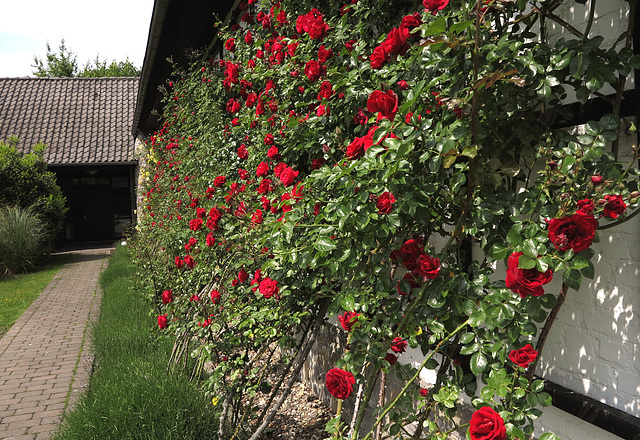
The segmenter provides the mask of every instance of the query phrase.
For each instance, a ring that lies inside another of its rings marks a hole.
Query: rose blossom
[[[427,397],[428,395],[428,389],[424,388],[421,388],[419,391],[420,396],[423,397]]]
[[[400,28],[393,28],[388,34],[385,40],[382,44],[382,46],[389,55],[404,55],[410,46],[406,43],[406,38]]]
[[[617,195],[605,195],[604,198],[607,202],[604,207],[604,216],[610,218],[615,219],[621,214],[625,212],[627,207],[621,196]]]
[[[172,297],[172,290],[164,290],[162,294],[162,300],[163,304],[167,304],[171,302],[173,298]]]
[[[166,315],[159,315],[157,318],[157,322],[160,329],[164,329],[168,327],[168,321]]]
[[[570,249],[577,253],[587,249],[591,244],[595,235],[595,231],[598,226],[597,220],[591,215],[578,213],[573,215],[560,218],[555,218],[549,221],[548,232],[549,239],[558,250],[565,251]]]
[[[396,364],[398,358],[392,353],[387,353],[385,356],[384,360],[386,360],[392,366]]]
[[[363,156],[365,151],[364,137],[357,137],[347,146],[346,153],[347,158],[352,160]]]
[[[367,110],[372,113],[380,112],[378,118],[384,118],[393,120],[398,108],[398,96],[391,90],[384,92],[376,90],[369,96],[367,103]]]
[[[349,397],[353,390],[353,386],[355,383],[355,378],[352,373],[338,368],[331,368],[326,375],[325,384],[330,394],[339,399],[345,399]]]
[[[601,175],[597,174],[592,176],[591,175],[590,181],[595,185],[599,185],[603,183],[603,178]]]
[[[382,45],[375,47],[369,58],[370,62],[371,69],[379,69],[385,65],[390,59],[390,55],[389,54]]]
[[[592,215],[595,208],[594,202],[590,199],[584,199],[577,202],[578,208],[577,212],[583,214],[588,215]]]
[[[391,252],[390,257],[394,260],[401,260],[403,264],[408,270],[412,271],[416,268],[418,257],[424,253],[424,247],[421,239],[409,239],[402,245],[400,249]]]
[[[516,350],[512,350],[509,354],[509,359],[516,364],[521,367],[525,368],[532,362],[536,359],[538,353],[531,344],[528,344],[523,347]]]
[[[407,342],[403,339],[398,336],[397,335],[392,342],[390,347],[393,352],[397,353],[401,353],[405,352],[407,346]]]
[[[378,209],[378,213],[383,214],[388,214],[392,211],[393,204],[396,200],[392,193],[388,191],[385,191],[379,196],[377,201],[376,208]]]
[[[343,329],[350,333],[354,325],[358,323],[357,317],[361,315],[360,314],[352,311],[348,311],[338,317],[338,318]]]
[[[542,286],[550,282],[553,276],[551,269],[549,269],[544,273],[539,271],[535,268],[527,269],[522,269],[518,268],[520,256],[524,254],[521,252],[513,252],[508,260],[506,275],[506,287],[524,298],[528,295],[536,296],[540,296],[544,294],[544,290]]]
[[[245,144],[241,144],[237,151],[237,154],[240,159],[245,160],[248,158],[248,152],[246,148]]]
[[[423,0],[423,4],[427,12],[431,12],[434,16],[438,10],[442,10],[443,9],[448,5],[449,1],[450,0]]]
[[[210,294],[211,299],[214,304],[216,304],[219,302],[221,295],[221,293],[217,290],[212,290]]]
[[[314,82],[318,81],[320,77],[325,75],[327,70],[326,66],[314,60],[309,60],[305,65],[304,73],[310,81]]]
[[[323,45],[325,44],[321,45],[318,51],[318,60],[320,63],[324,63],[333,56],[333,52],[330,48],[328,49]]]
[[[424,282],[428,279],[432,280],[437,277],[441,267],[439,259],[429,255],[423,254],[418,257],[416,262],[416,266],[412,273],[416,274],[421,276]]]
[[[265,277],[260,283],[258,289],[261,294],[266,298],[270,298],[274,296],[278,298],[279,289],[276,280],[273,280],[267,277]]]
[[[194,266],[195,268],[196,263],[192,256],[190,255],[186,255],[184,258],[184,262],[187,266],[188,268],[193,269]]]
[[[284,185],[285,187],[288,186],[292,185],[296,177],[298,176],[299,172],[295,171],[291,168],[287,166],[280,174],[278,177]]]
[[[470,421],[469,432],[471,440],[506,440],[507,436],[504,421],[500,415],[494,410],[491,407],[485,406],[474,412]]]

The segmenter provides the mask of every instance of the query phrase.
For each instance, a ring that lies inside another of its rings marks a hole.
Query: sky
[[[137,68],[141,68],[143,63],[154,0],[111,0],[104,2],[89,0],[46,0],[0,0],[0,16],[2,20],[0,27],[0,77],[18,77],[33,76],[34,55],[45,61],[47,52],[46,46],[48,42],[53,53],[58,53],[60,42],[64,38],[66,48],[77,55],[77,64],[80,69],[99,55],[101,60],[116,61],[124,61],[128,58]]]

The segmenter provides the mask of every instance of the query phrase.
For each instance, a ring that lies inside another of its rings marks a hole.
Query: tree
[[[33,73],[39,77],[76,77],[78,72],[77,58],[76,54],[69,50],[65,45],[64,39],[62,39],[59,48],[59,53],[57,54],[53,53],[48,42],[47,43],[46,66],[42,59],[34,55],[34,64],[31,66],[37,69]]]
[[[123,62],[118,62],[113,60],[109,63],[108,59],[101,60],[98,54],[93,62],[87,62],[84,67],[80,69],[77,62],[77,56],[74,52],[67,48],[63,38],[60,44],[58,53],[53,53],[48,42],[47,45],[47,53],[44,61],[38,57],[34,55],[34,74],[39,77],[138,77],[142,72],[127,59]]]

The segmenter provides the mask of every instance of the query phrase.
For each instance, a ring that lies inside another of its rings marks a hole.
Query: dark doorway
[[[113,200],[110,181],[109,178],[82,178],[74,187],[74,196],[76,207],[77,240],[81,241],[95,241],[113,239],[114,235]]]

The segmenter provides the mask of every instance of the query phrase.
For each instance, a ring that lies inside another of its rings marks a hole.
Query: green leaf
[[[577,270],[584,268],[589,266],[589,260],[579,255],[576,255],[571,261],[571,268]]]
[[[541,435],[539,440],[560,440],[562,439],[553,433],[548,432]]]
[[[582,52],[578,52],[571,62],[569,67],[570,73],[573,77],[577,79],[581,77],[586,72],[588,68],[590,63],[590,59]]]
[[[507,235],[507,241],[510,245],[514,246],[519,245],[522,241],[521,229],[521,225],[519,224],[515,224],[509,231]]]
[[[466,20],[468,21],[463,21],[455,23],[454,24],[450,26],[449,31],[452,33],[458,33],[462,32],[471,27],[471,25],[476,21],[472,20]]]
[[[440,16],[429,25],[425,31],[424,34],[425,37],[443,33],[446,29],[446,20],[444,17]]]
[[[501,243],[496,243],[490,248],[489,252],[489,256],[494,259],[498,260],[506,258],[509,252],[509,248],[504,245]]]
[[[325,252],[330,251],[336,248],[337,246],[334,242],[334,241],[327,237],[322,236],[324,237],[319,237],[317,241],[314,246],[315,249],[319,251],[323,251]]]
[[[486,358],[482,352],[478,352],[473,354],[470,361],[470,368],[474,375],[478,376],[482,374],[486,369],[488,367],[488,363]]]
[[[618,118],[612,114],[606,114],[600,119],[600,123],[604,129],[609,130],[613,130],[617,129],[620,123],[619,118]]]
[[[519,262],[518,267],[520,269],[532,269],[537,266],[536,265],[536,259],[523,254],[519,257],[518,264]]]
[[[476,327],[484,323],[485,319],[485,312],[481,309],[477,309],[470,315],[469,320],[469,325],[472,327]]]
[[[577,270],[573,270],[569,268],[563,272],[563,280],[568,286],[577,291],[580,287],[582,281],[582,277],[581,273]]]

